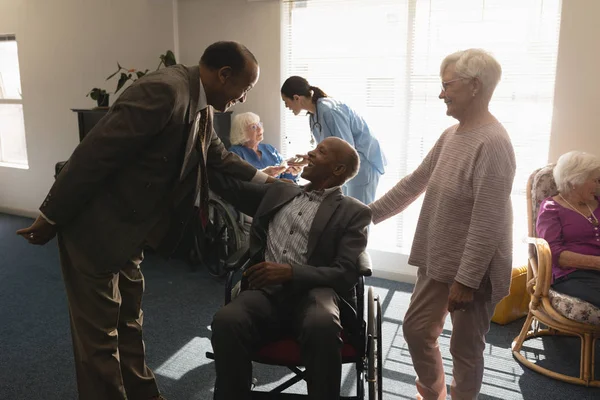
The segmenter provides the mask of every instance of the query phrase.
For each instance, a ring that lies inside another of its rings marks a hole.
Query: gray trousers
[[[146,400],[158,395],[159,391],[153,373],[146,365],[144,344],[142,334],[143,313],[141,309],[141,305],[144,288],[144,278],[140,269],[140,264],[143,258],[142,251],[119,269],[99,265],[73,244],[66,235],[59,234],[58,239],[61,264],[68,302],[79,398],[83,400]]]
[[[300,343],[302,360],[306,370],[308,395],[311,400],[329,400],[339,398],[341,375],[341,325],[338,295],[331,288],[315,288],[303,295],[292,296],[282,291],[272,296],[260,290],[246,290],[215,314],[212,324],[212,344],[215,356],[216,373],[215,400],[245,400],[250,398],[250,388],[252,377],[251,355],[262,345],[284,333],[292,333]]]

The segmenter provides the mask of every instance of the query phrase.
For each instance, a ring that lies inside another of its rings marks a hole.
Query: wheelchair
[[[250,228],[250,221],[248,217],[236,210],[230,205],[211,192],[209,197],[208,212],[208,222],[204,227],[199,215],[194,219],[191,229],[192,241],[193,245],[191,259],[192,264],[201,265],[214,277],[223,278],[228,272],[226,265],[231,256],[246,245]]]
[[[342,399],[365,400],[365,380],[368,384],[368,400],[383,400],[382,375],[382,350],[381,331],[382,323],[381,306],[379,297],[373,293],[372,287],[368,288],[366,317],[365,312],[364,296],[365,288],[364,279],[372,274],[371,259],[367,252],[363,252],[358,260],[359,274],[359,280],[353,290],[353,296],[356,300],[356,307],[345,301],[341,303],[345,315],[350,316],[343,321],[342,342],[342,364],[351,363],[355,365],[357,379],[356,396],[339,397]],[[305,379],[305,373],[302,367],[300,352],[300,346],[292,336],[284,336],[263,346],[255,352],[252,358],[256,363],[286,367],[295,375],[269,392],[251,390],[252,399],[279,399],[304,397],[307,396],[282,392],[288,388]],[[225,305],[232,301],[232,291],[235,274],[249,257],[247,250],[243,248],[236,252],[226,264],[227,271],[227,279],[225,287]],[[207,358],[215,360],[213,352],[206,352]]]

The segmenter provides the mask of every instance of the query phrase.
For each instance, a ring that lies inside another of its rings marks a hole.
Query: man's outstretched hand
[[[279,166],[275,165],[277,166],[270,166],[260,170],[271,177],[275,178],[284,172],[287,168],[286,166]]]
[[[244,272],[244,275],[247,279],[250,288],[263,288],[263,287],[281,284],[290,281],[292,278],[292,267],[288,264],[281,264],[270,262],[262,262],[254,265]]]
[[[56,226],[49,223],[45,218],[40,215],[34,222],[30,227],[21,229],[16,232],[18,236],[19,235],[25,238],[31,244],[39,245],[43,245],[50,241],[55,236],[57,231]]]

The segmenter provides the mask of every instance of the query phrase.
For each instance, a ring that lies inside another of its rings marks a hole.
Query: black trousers
[[[568,275],[557,280],[552,284],[553,289],[564,294],[578,298],[594,305],[600,308],[600,271],[588,270],[576,270]]]
[[[250,388],[252,377],[251,355],[262,345],[286,332],[293,334],[300,343],[302,360],[306,370],[308,395],[311,400],[329,400],[339,398],[341,378],[341,352],[342,342],[340,335],[342,329],[339,304],[341,300],[332,288],[315,288],[300,296],[290,296],[283,292],[271,295],[259,290],[246,290],[215,314],[212,324],[212,344],[215,356],[216,375],[215,400],[245,400],[250,398]]]

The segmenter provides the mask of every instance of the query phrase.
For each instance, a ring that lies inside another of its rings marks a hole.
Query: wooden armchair
[[[527,241],[529,248],[527,290],[531,296],[528,315],[521,331],[512,344],[513,356],[521,363],[531,369],[552,378],[575,384],[600,387],[600,380],[596,379],[594,370],[595,350],[595,343],[600,335],[600,309],[579,299],[556,292],[551,288],[552,276],[552,257],[550,248],[546,240],[536,237],[536,221],[540,203],[546,198],[558,194],[552,173],[554,165],[549,165],[532,172],[527,184],[528,235]],[[525,340],[532,338],[553,335],[575,336],[581,339],[580,372],[579,377],[570,376],[547,369],[527,359],[521,352]]]

